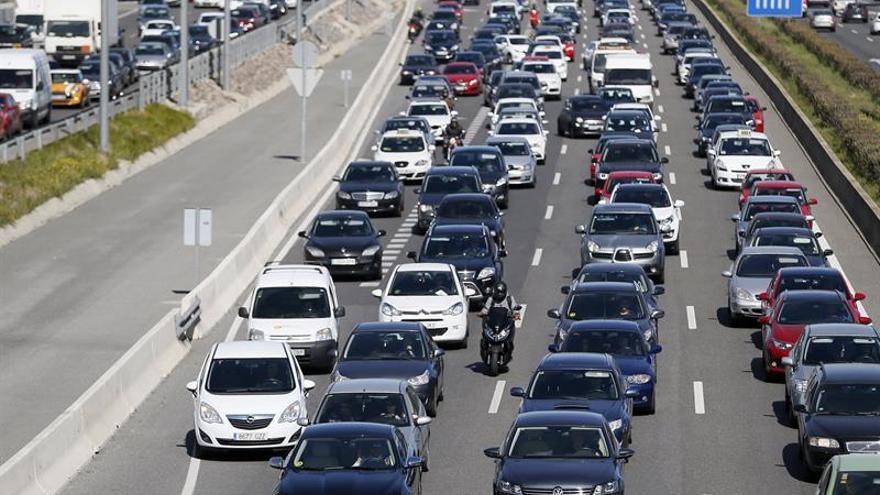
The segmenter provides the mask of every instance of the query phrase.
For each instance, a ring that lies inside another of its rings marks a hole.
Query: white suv
[[[248,340],[261,340],[285,342],[300,362],[311,367],[329,370],[334,365],[338,344],[338,319],[345,316],[345,310],[338,302],[336,289],[327,267],[310,265],[289,265],[275,264],[266,266],[260,274],[247,306],[239,307],[239,317],[247,318]]]
[[[400,177],[407,180],[421,180],[433,164],[434,145],[427,142],[423,133],[419,131],[406,129],[397,129],[383,134],[378,144],[373,146],[374,160],[390,162],[394,164]]]
[[[533,48],[531,55],[537,57],[547,57],[554,65],[562,81],[566,81],[568,77],[568,66],[566,58],[562,48],[558,46],[548,45],[538,45]]]
[[[299,419],[308,417],[306,399],[308,392],[317,384],[304,378],[299,365],[287,346],[279,342],[259,342],[238,341],[214,344],[203,364],[196,381],[189,382],[186,387],[194,397],[195,457],[206,449],[244,449],[289,448],[295,444],[300,428]]]

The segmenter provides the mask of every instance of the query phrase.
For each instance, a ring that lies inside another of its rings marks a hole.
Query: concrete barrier
[[[206,336],[234,304],[278,246],[283,242],[294,223],[319,197],[331,180],[346,164],[353,147],[363,136],[398,70],[397,63],[383,63],[376,66],[339,126],[324,146],[297,177],[280,193],[243,238],[206,279],[181,301],[181,307],[169,312],[140,339],[64,412],[17,453],[0,467],[0,495],[42,495],[55,493],[85,464],[188,353],[192,345],[177,340],[174,317],[183,308],[188,308],[196,296],[201,300],[201,320],[196,330],[196,336]],[[398,61],[406,47],[404,26],[414,7],[414,0],[407,0],[396,30],[383,53],[382,60]]]

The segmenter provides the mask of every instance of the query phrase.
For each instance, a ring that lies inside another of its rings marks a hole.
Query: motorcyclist
[[[539,22],[539,16],[537,8],[535,4],[533,3],[530,9],[529,18],[530,16],[530,22],[532,29],[536,28]]]
[[[461,144],[461,140],[464,134],[464,131],[457,118],[453,118],[447,126],[444,132],[445,142],[445,152],[448,160],[453,149]]]
[[[413,21],[417,22],[421,24],[423,22],[424,18],[424,14],[421,7],[418,7],[412,15],[411,19],[411,23]]]
[[[518,319],[519,315],[517,309],[517,305],[512,295],[509,294],[507,285],[504,281],[500,281],[493,286],[491,297],[487,298],[484,306],[478,314],[481,317],[488,315],[490,309],[494,307],[505,307],[514,319]]]

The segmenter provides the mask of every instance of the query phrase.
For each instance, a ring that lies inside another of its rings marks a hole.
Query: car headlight
[[[604,495],[616,493],[620,490],[620,482],[616,480],[597,485],[591,495]]]
[[[410,385],[414,386],[418,386],[426,384],[429,382],[430,376],[428,370],[426,370],[421,374],[417,376],[412,377],[407,380]]]
[[[386,193],[385,192],[384,199],[394,199],[398,197],[399,195],[398,191],[390,191]]]
[[[661,181],[663,178],[663,174],[659,172],[657,172],[652,174],[653,179],[657,181]]]
[[[433,51],[433,47],[431,45],[427,45],[427,44],[423,47],[425,51]]]
[[[435,73],[435,71],[433,70],[428,70],[424,72],[425,74],[430,75],[434,75]]]
[[[840,447],[839,442],[833,438],[821,437],[809,437],[808,440],[809,445],[813,447],[829,449],[839,449]]]
[[[426,160],[422,159],[424,160],[419,160],[415,162],[414,166],[419,167],[428,166],[429,164],[428,160]]]
[[[299,402],[294,402],[287,407],[282,413],[279,418],[279,423],[294,423],[300,416],[302,410],[301,406]]]
[[[318,258],[321,258],[325,256],[325,253],[321,249],[311,246],[307,246],[306,249],[310,256]]]
[[[200,418],[203,422],[211,424],[222,424],[222,419],[218,412],[210,405],[205,402],[200,402],[199,410]]]
[[[660,220],[659,223],[661,227],[665,226],[669,226],[671,227],[673,223],[673,218],[674,217],[670,216]]]
[[[479,81],[477,79],[473,79],[468,82],[468,85],[472,86],[477,84]]]
[[[463,313],[464,308],[463,303],[459,302],[444,310],[443,314],[449,316],[457,316]]]
[[[383,315],[388,316],[398,316],[401,314],[399,310],[393,306],[387,303],[382,303],[380,309]]]
[[[263,331],[255,329],[250,329],[248,335],[248,339],[251,340],[265,340],[265,335]]]
[[[647,383],[651,380],[651,376],[648,374],[635,374],[626,376],[626,382],[630,384],[643,384]]]
[[[335,382],[347,380],[348,378],[340,373],[336,370],[334,370],[331,375],[330,378],[331,382]]]
[[[361,255],[363,257],[369,257],[373,256],[378,252],[381,247],[382,246],[376,245],[375,246],[371,246],[364,249]]]
[[[499,480],[496,485],[498,490],[502,493],[509,494],[514,494],[519,495],[523,493],[519,485],[507,482],[508,481]]]
[[[596,242],[592,241],[588,241],[587,244],[587,248],[590,253],[594,253],[599,251],[600,247]]]
[[[583,118],[581,117],[576,117],[575,121],[578,123],[582,123],[583,122]]]
[[[332,340],[332,333],[330,328],[322,328],[316,332],[316,336],[315,340],[317,341]]]
[[[776,339],[772,338],[770,340],[771,344],[777,348],[783,350],[790,350],[793,346],[793,344]]]
[[[477,276],[477,279],[482,280],[490,278],[494,276],[496,272],[495,271],[494,267],[486,267],[482,269],[481,269]]]
[[[793,380],[795,391],[798,393],[802,394],[806,391],[807,381],[808,380],[799,379],[795,379]]]
[[[659,242],[655,240],[650,243],[646,246],[646,249],[652,252],[657,252],[659,248]]]
[[[727,169],[722,160],[716,160],[715,165],[718,170],[727,171]]]
[[[735,292],[735,296],[737,300],[749,302],[757,301],[751,292],[746,289],[742,288],[737,288]]]
[[[617,419],[610,422],[609,421],[609,426],[612,431],[615,431],[621,429],[623,425],[623,423],[622,419]]]
[[[421,212],[428,213],[433,211],[433,206],[428,204],[419,204],[417,209]]]
[[[506,185],[508,182],[508,178],[505,176],[497,180],[496,184],[495,185],[496,187],[500,187]]]
[[[608,176],[608,174],[606,173],[599,173],[597,174],[600,181],[601,179],[602,181],[607,180]]]
[[[450,47],[450,51],[451,50],[455,51],[459,49],[459,45],[454,45]]]
[[[32,110],[37,110],[38,106],[38,103],[35,98],[30,102],[30,106]]]
[[[352,195],[344,191],[338,191],[337,196],[341,199],[347,199],[345,200],[351,199]]]
[[[651,329],[647,329],[649,330],[644,330],[643,333],[644,338],[646,341],[650,341],[652,337],[653,333]]]
[[[412,75],[412,72],[408,70],[403,70],[401,73],[404,75]]]

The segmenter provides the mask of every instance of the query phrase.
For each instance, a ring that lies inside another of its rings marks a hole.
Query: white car
[[[435,143],[443,143],[445,139],[445,129],[451,121],[453,117],[457,117],[458,113],[454,110],[450,110],[446,103],[438,99],[428,99],[424,100],[418,100],[410,102],[408,110],[400,114],[404,116],[417,117],[424,117],[430,125],[435,139]]]
[[[672,200],[668,188],[663,184],[641,183],[633,183],[629,184],[621,184],[614,188],[609,203],[635,203],[648,204],[651,208],[661,232],[667,254],[679,253],[680,223],[682,219],[681,209],[686,204],[681,200]]]
[[[539,115],[543,117],[544,114],[539,108],[534,100],[529,98],[506,98],[498,101],[492,111],[487,114],[490,122],[487,126],[490,130],[497,124],[503,111],[507,109],[518,108],[537,111]]]
[[[338,319],[344,317],[345,311],[337,299],[337,291],[327,267],[315,265],[272,264],[263,268],[246,305],[239,308],[238,313],[241,318],[247,319],[248,339],[285,342],[300,362],[314,368],[329,369],[334,365],[338,344]]]
[[[453,265],[439,263],[405,263],[395,267],[392,271],[385,289],[376,289],[371,293],[381,300],[379,307],[379,322],[420,322],[425,326],[435,342],[456,342],[462,345],[466,345],[469,333],[468,328],[468,312],[469,298],[477,294],[472,288],[465,289]]]
[[[549,131],[545,130],[539,121],[532,119],[519,118],[521,119],[505,119],[500,121],[489,134],[493,136],[515,136],[522,137],[528,140],[533,153],[539,164],[544,163],[546,158],[546,144]]]
[[[146,22],[141,33],[141,37],[157,35],[160,35],[167,31],[176,31],[180,28],[173,21],[162,19],[154,19]]]
[[[877,12],[877,13],[871,22],[870,33],[871,34],[880,34],[880,12]]]
[[[809,13],[811,27],[817,30],[822,29],[827,29],[831,31],[836,31],[836,23],[834,13],[829,9],[815,9]]]
[[[608,9],[601,18],[601,25],[604,26],[608,24],[621,22],[620,23],[626,22],[634,26],[638,18],[629,9],[621,8],[614,8],[612,9]]]
[[[378,144],[373,146],[374,160],[379,161],[385,161],[393,163],[400,177],[406,180],[421,180],[433,164],[434,145],[428,143],[423,133],[416,130],[404,129],[399,129],[383,134]]]
[[[235,341],[214,344],[203,364],[197,380],[185,384],[194,397],[195,458],[208,449],[243,449],[290,448],[296,443],[300,426],[298,420],[308,417],[306,397],[316,384],[312,381],[304,378],[301,369],[290,348],[282,342],[261,342]]]
[[[504,46],[502,50],[502,53],[507,63],[511,64],[520,62],[525,56],[531,43],[528,37],[521,35],[502,35],[499,37],[504,38]]]
[[[588,77],[590,85],[590,92],[595,93],[604,83],[605,68],[608,57],[614,55],[623,53],[630,54],[635,54],[636,50],[629,48],[618,48],[604,49],[598,47],[592,58]]]
[[[557,99],[561,98],[562,79],[560,76],[554,63],[548,60],[528,60],[523,62],[521,70],[534,73],[538,78],[541,85],[541,94],[547,99]]]
[[[546,0],[545,5],[546,10],[548,14],[553,14],[557,8],[565,6],[580,11],[578,4],[575,0]]]
[[[568,77],[568,66],[566,58],[563,51],[560,47],[548,45],[536,45],[532,51],[532,55],[538,57],[547,57],[554,65],[562,81],[566,81]]]
[[[749,130],[742,129],[736,131],[720,133],[714,147],[707,150],[707,159],[714,187],[741,187],[743,180],[750,169],[782,168],[777,159],[781,152],[772,147],[766,135]]]
[[[709,52],[695,52],[693,53],[689,53],[684,56],[680,64],[678,64],[678,77],[679,83],[683,85],[686,84],[690,74],[690,70],[693,63],[703,61],[708,59],[717,58],[716,54]]]

